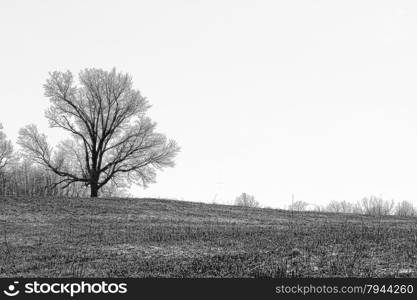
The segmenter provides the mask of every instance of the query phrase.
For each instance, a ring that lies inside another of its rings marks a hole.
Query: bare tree
[[[340,201],[332,200],[326,207],[326,211],[329,212],[338,213],[342,212],[341,202]]]
[[[367,215],[380,216],[390,215],[392,212],[395,204],[393,200],[389,201],[387,200],[383,200],[382,198],[374,196],[370,196],[369,198],[366,197],[361,200],[361,204],[363,213]]]
[[[305,211],[309,203],[299,200],[297,200],[289,205],[288,209],[294,211]]]
[[[398,203],[395,210],[395,214],[398,216],[410,216],[412,217],[417,215],[417,213],[416,209],[411,202],[407,201],[402,201]]]
[[[59,184],[69,185],[78,182],[90,187],[90,197],[97,197],[100,189],[106,185],[109,181],[134,183],[146,186],[155,181],[156,170],[174,165],[174,158],[180,149],[174,140],[169,140],[162,134],[154,132],[156,124],[147,117],[146,113],[150,106],[145,98],[141,96],[140,92],[132,88],[132,79],[128,74],[116,73],[115,69],[109,72],[98,69],[86,69],[78,74],[80,86],[74,84],[72,72],[52,72],[44,87],[45,96],[49,98],[51,105],[45,114],[51,126],[63,129],[71,134],[72,139],[62,142],[55,151],[48,145],[45,134],[40,134],[35,125],[29,125],[21,129],[18,142],[29,157],[48,168],[61,177]]]
[[[343,200],[344,201],[339,201],[333,200],[326,206],[325,211],[329,212],[342,213],[353,213],[360,214],[362,213],[362,209],[359,203],[353,203]]]
[[[0,171],[9,163],[12,158],[13,154],[13,147],[11,141],[6,139],[6,136],[2,130],[3,128],[2,124],[0,122]]]
[[[235,205],[239,206],[252,207],[259,207],[259,202],[256,201],[254,196],[244,193],[243,192],[240,196],[236,197],[235,201]]]

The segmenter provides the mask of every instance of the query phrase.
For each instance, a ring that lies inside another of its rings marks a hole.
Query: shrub
[[[299,200],[294,202],[289,206],[289,208],[287,209],[294,211],[305,211],[309,203]]]
[[[333,200],[326,206],[325,210],[329,212],[340,213],[355,213],[360,214],[362,213],[362,209],[360,205],[361,204],[356,203],[356,204],[343,200],[344,201],[339,201]]]
[[[235,201],[235,205],[239,206],[250,207],[259,207],[259,202],[256,201],[253,195],[245,194],[247,193],[242,193],[240,196],[236,197]]]

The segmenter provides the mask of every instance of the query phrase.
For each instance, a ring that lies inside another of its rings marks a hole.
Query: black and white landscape
[[[417,277],[417,3],[413,1],[236,1],[165,1],[56,1],[1,1],[0,6],[0,227],[0,277],[180,277],[261,278],[294,277]]]

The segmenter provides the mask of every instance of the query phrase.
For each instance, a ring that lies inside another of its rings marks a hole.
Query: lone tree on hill
[[[175,141],[167,139],[165,135],[154,132],[156,123],[145,115],[150,106],[146,98],[142,97],[139,91],[132,88],[132,79],[130,75],[116,72],[115,68],[110,72],[99,69],[86,69],[78,74],[80,86],[74,84],[72,72],[52,72],[44,87],[45,91],[45,96],[49,98],[51,105],[45,114],[51,127],[62,128],[71,134],[72,139],[61,142],[55,151],[48,145],[45,134],[39,133],[35,125],[29,125],[21,129],[19,133],[18,143],[28,157],[56,173],[62,179],[55,184],[61,184],[64,188],[76,182],[81,182],[90,187],[91,197],[97,197],[100,189],[110,181],[114,183],[135,183],[144,186],[155,181],[156,169],[173,166],[173,159],[180,150]]]
[[[13,155],[13,147],[11,141],[6,139],[6,135],[2,132],[3,127],[1,123],[0,124],[0,171],[8,164],[11,159]]]

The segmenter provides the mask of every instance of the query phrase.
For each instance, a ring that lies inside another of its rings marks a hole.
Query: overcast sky
[[[158,130],[176,140],[182,148],[175,168],[167,169],[158,175],[157,182],[145,190],[138,188],[132,189],[135,196],[156,196],[206,202],[230,202],[243,191],[252,194],[263,206],[284,207],[290,203],[291,197],[311,203],[324,204],[332,200],[356,201],[367,195],[380,195],[388,199],[417,201],[417,1],[261,1],[195,1],[102,1],[33,1],[1,0],[0,5],[0,120],[8,137],[16,142],[18,129],[33,122],[55,143],[62,137],[62,130],[49,128],[43,113],[49,102],[43,95],[43,86],[50,70],[69,70],[76,74],[83,68],[92,67],[107,69],[115,68],[132,75],[135,87],[153,104],[149,114],[158,124]]]

